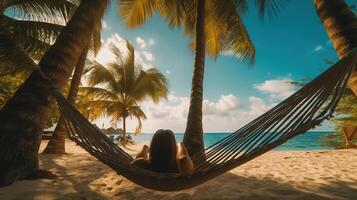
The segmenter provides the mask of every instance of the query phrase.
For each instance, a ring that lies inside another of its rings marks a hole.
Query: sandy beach
[[[94,158],[72,142],[66,141],[68,155],[59,156],[53,155],[40,155],[40,165],[42,169],[47,169],[58,176],[54,179],[28,180],[16,182],[10,186],[0,189],[0,199],[4,200],[27,199],[39,200],[48,199],[137,199],[161,199],[250,199],[254,200],[263,199],[357,199],[357,149],[321,151],[272,151],[198,187],[178,192],[160,192],[147,189],[134,184],[121,176]],[[140,145],[140,144],[129,147],[134,150],[128,151],[133,155]],[[42,150],[46,141],[40,146]]]

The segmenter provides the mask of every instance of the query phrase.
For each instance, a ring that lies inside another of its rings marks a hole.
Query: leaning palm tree
[[[247,1],[228,0],[224,1],[220,0],[166,0],[150,1],[122,0],[119,5],[120,15],[129,29],[140,26],[156,12],[169,22],[170,27],[176,27],[183,26],[186,35],[192,38],[191,45],[195,51],[195,57],[189,111],[185,133],[183,141],[191,155],[203,150],[204,146],[203,137],[202,112],[204,68],[206,51],[211,56],[216,57],[225,51],[229,51],[243,60],[248,59],[254,61],[255,50],[253,45],[244,26],[240,16],[247,11]],[[270,15],[276,13],[279,9],[283,0],[257,0],[262,17],[266,9]]]
[[[82,87],[81,90],[84,91],[84,95],[94,97],[91,101],[86,104],[88,110],[91,111],[93,108],[95,114],[100,110],[103,116],[111,117],[114,127],[118,121],[122,121],[122,133],[123,143],[125,146],[126,140],[126,120],[128,117],[137,119],[138,125],[135,132],[140,133],[142,126],[141,119],[146,119],[146,116],[138,103],[149,97],[156,103],[161,99],[166,97],[168,93],[167,85],[167,81],[164,75],[154,68],[144,70],[134,62],[135,58],[134,47],[127,41],[127,58],[123,59],[122,53],[118,48],[114,46],[111,48],[116,57],[116,62],[109,64],[106,67],[96,62],[89,72],[88,78],[89,86],[91,87]]]
[[[30,72],[37,67],[33,62],[33,60],[40,60],[43,55],[49,48],[68,20],[76,7],[75,2],[70,2],[65,0],[51,1],[7,1],[2,0],[0,3],[0,9],[1,13],[0,18],[0,25],[3,29],[0,30],[0,58],[2,58],[0,74],[4,79],[6,75],[12,75],[16,74],[16,76],[22,75],[22,79],[26,78]],[[7,97],[4,102],[11,97],[11,94],[6,96]],[[51,139],[49,144],[53,144]]]
[[[101,22],[96,27],[94,31],[89,45],[83,51],[75,67],[70,86],[68,94],[67,99],[71,104],[75,104],[81,80],[81,78],[85,68],[87,58],[87,54],[92,54],[96,55],[100,48],[101,44],[100,40],[101,30]],[[61,116],[55,128],[52,136],[43,152],[43,153],[48,154],[65,154],[65,137],[66,139],[65,125],[62,116]]]
[[[105,0],[82,0],[74,14],[66,25],[61,31],[54,43],[44,55],[38,65],[40,70],[34,70],[17,91],[11,99],[9,99],[0,112],[0,119],[1,123],[0,130],[0,187],[6,185],[10,184],[16,180],[26,178],[27,176],[36,174],[39,168],[38,159],[38,154],[39,146],[45,122],[48,117],[53,104],[52,95],[54,90],[61,90],[65,85],[84,48],[88,46],[93,30],[100,22],[109,1]],[[46,2],[56,1],[58,0],[23,0],[29,3]]]
[[[352,10],[350,6],[348,6],[344,0],[314,0],[315,7],[318,15],[340,59],[341,59],[354,49],[355,51],[357,47],[357,19],[356,15]],[[351,73],[348,85],[355,95],[357,95],[357,68]],[[335,118],[334,121],[344,121],[345,125],[350,123],[348,119],[342,119]],[[343,101],[338,104],[338,108],[345,109],[347,105],[343,105]],[[348,98],[347,94],[342,100]]]
[[[314,0],[315,7],[317,12],[326,31],[340,59],[347,55],[350,51],[357,47],[357,19],[356,14],[352,11],[351,7],[348,6],[344,0]],[[357,96],[357,70],[354,70],[352,73],[348,85]]]
[[[65,154],[65,140],[66,136],[65,129],[65,125],[62,116],[60,116],[59,120],[48,143],[43,152],[45,154]],[[80,84],[81,79],[85,66],[85,64],[88,52],[88,48],[84,49],[76,65],[72,78],[70,85],[70,88],[68,93],[67,100],[72,104],[74,104],[76,99]]]

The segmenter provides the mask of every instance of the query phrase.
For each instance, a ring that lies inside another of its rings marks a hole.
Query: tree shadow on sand
[[[295,182],[280,182],[279,179],[268,176],[242,176],[229,172],[222,175],[214,179],[194,188],[176,192],[162,192],[150,190],[134,184],[95,159],[85,154],[70,154],[61,156],[55,155],[40,155],[41,168],[50,171],[58,177],[50,180],[38,180],[29,182],[15,183],[15,187],[2,190],[0,188],[0,199],[5,199],[7,193],[11,192],[10,199],[22,199],[20,197],[27,197],[24,199],[76,199],[80,200],[101,199],[111,199],[130,200],[134,199],[157,200],[182,200],[195,199],[199,200],[212,199],[218,199],[223,200],[227,199],[244,200],[287,199],[289,200],[300,199],[308,200],[311,199],[317,200],[328,199],[354,199],[357,195],[357,184],[355,179],[348,182],[336,180],[327,181],[327,184],[308,182],[302,185]],[[21,193],[16,194],[17,190]]]
[[[100,192],[104,185],[97,185],[92,183],[97,179],[104,176],[108,171],[104,164],[99,163],[95,158],[89,157],[86,155],[75,155],[71,154],[63,155],[39,154],[41,169],[48,171],[55,175],[55,178],[47,179],[27,180],[15,182],[15,183],[7,187],[0,189],[0,199],[24,199],[28,200],[51,199],[61,199],[65,200],[70,199],[80,200],[95,199],[106,199],[106,197]],[[67,170],[66,165],[71,166],[76,166],[76,169],[71,168]]]
[[[96,159],[91,157],[86,156],[66,154],[66,155],[57,156],[59,155],[46,155],[47,159],[41,159],[42,165],[52,172],[57,176],[52,183],[56,185],[55,188],[62,188],[67,187],[71,185],[74,191],[70,193],[63,195],[63,190],[61,195],[65,199],[78,199],[82,200],[91,199],[107,199],[97,190],[106,185],[101,185],[91,184],[94,180],[101,178],[106,173],[104,165],[99,167],[92,167],[94,166],[98,166]],[[72,169],[68,169],[56,161],[63,156],[62,162],[78,162],[78,168],[74,170]],[[66,157],[73,157],[67,160]],[[75,155],[76,159],[72,159]]]
[[[193,199],[197,200],[214,199],[226,200],[224,199],[247,200],[287,199],[291,200],[295,199],[297,200],[304,199],[306,200],[311,199],[317,200],[334,199],[352,199],[357,196],[357,191],[347,185],[349,183],[342,182],[336,183],[318,188],[318,191],[314,190],[308,190],[294,187],[292,184],[279,182],[271,178],[243,177],[229,172],[218,177],[202,185],[195,188],[176,192],[160,192],[151,190],[135,185],[129,188],[124,188],[116,193],[114,199],[136,199],[146,197],[145,199],[175,200],[182,200]]]

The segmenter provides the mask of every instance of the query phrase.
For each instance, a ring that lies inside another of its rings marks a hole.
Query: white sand
[[[34,199],[38,200],[53,199],[142,199],[184,199],[250,199],[254,200],[265,199],[357,199],[357,149],[325,151],[272,151],[200,186],[191,189],[178,192],[160,192],[149,190],[134,184],[116,173],[71,142],[67,142],[67,150],[69,154],[64,156],[40,155],[40,164],[42,169],[50,170],[59,177],[55,179],[46,179],[30,181],[19,181],[9,186],[0,189],[0,200],[21,199]],[[137,145],[129,148],[140,149]],[[134,154],[135,150],[130,152]]]

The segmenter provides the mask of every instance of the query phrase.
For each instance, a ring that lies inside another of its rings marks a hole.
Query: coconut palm
[[[133,46],[127,41],[127,57],[123,58],[122,52],[118,48],[114,46],[111,48],[116,57],[116,62],[109,64],[106,67],[96,62],[89,72],[88,78],[89,86],[81,88],[84,92],[85,96],[93,96],[92,100],[86,104],[86,109],[90,111],[94,108],[94,113],[100,113],[105,116],[111,117],[114,127],[118,121],[122,120],[122,130],[123,144],[125,144],[126,132],[126,121],[127,117],[133,117],[137,119],[138,125],[135,132],[139,133],[142,127],[141,119],[146,119],[146,115],[142,110],[139,103],[149,96],[156,104],[161,99],[166,97],[168,93],[167,85],[167,81],[164,75],[154,68],[145,70],[143,69],[135,63],[135,55]],[[100,115],[96,114],[92,115],[92,119]]]
[[[66,136],[65,129],[65,125],[62,116],[60,116],[60,118],[48,143],[43,152],[45,154],[65,154],[65,140]],[[71,104],[75,104],[75,102],[78,92],[82,75],[85,67],[86,58],[87,58],[88,48],[84,49],[78,61],[73,74],[68,94],[67,99]]]
[[[352,10],[350,6],[348,6],[344,0],[314,0],[315,7],[317,12],[326,31],[339,57],[342,58],[348,54],[352,49],[357,48],[357,29],[356,25],[357,23],[357,19],[355,14]],[[357,96],[357,69],[351,75],[348,85],[353,91]]]
[[[101,44],[100,40],[101,38],[101,22],[95,28],[89,45],[83,51],[76,65],[72,78],[68,94],[67,99],[71,104],[75,104],[76,99],[80,84],[82,75],[85,67],[88,53],[96,55],[100,48]],[[66,135],[64,122],[61,116],[56,126],[52,136],[43,152],[43,153],[48,154],[65,154],[65,141]]]
[[[315,7],[318,15],[340,59],[347,55],[353,49],[357,48],[357,21],[356,14],[352,10],[350,6],[348,6],[344,0],[314,0]],[[346,115],[346,113],[350,116],[354,116],[354,110],[352,104],[350,109],[347,110],[350,112],[345,112],[347,107],[345,103],[354,99],[351,95],[345,94],[341,101],[338,105],[337,109],[337,113],[341,113]],[[336,127],[339,133],[342,130],[341,126],[350,125],[354,119],[336,117],[332,120],[338,125]],[[351,73],[348,85],[356,96],[357,94],[357,71],[356,69]]]
[[[0,3],[0,57],[2,60],[0,64],[0,74],[2,79],[9,78],[9,76],[21,77],[20,81],[16,81],[16,85],[12,88],[17,88],[29,74],[33,70],[37,67],[32,60],[39,60],[48,49],[64,26],[76,7],[75,3],[64,0],[54,1],[53,0],[47,1],[28,1],[2,0]],[[8,91],[1,104],[5,103],[12,95],[15,91]]]
[[[39,168],[38,161],[38,150],[45,122],[48,117],[53,104],[52,98],[52,93],[54,89],[61,90],[66,83],[83,50],[89,43],[93,30],[97,27],[100,22],[108,3],[108,0],[82,0],[74,14],[62,30],[54,43],[44,55],[41,59],[38,65],[41,70],[35,70],[26,80],[11,99],[4,105],[0,112],[0,121],[2,122],[0,128],[0,160],[2,164],[0,166],[0,186],[8,185],[16,180],[25,178],[30,175],[36,174]],[[52,0],[24,0],[27,2],[46,2]]]
[[[129,29],[140,26],[156,12],[162,16],[169,24],[171,28],[182,26],[186,35],[192,38],[191,45],[195,51],[195,58],[190,103],[186,129],[183,141],[191,155],[204,149],[203,137],[202,114],[203,88],[203,84],[205,57],[206,52],[211,56],[216,57],[225,51],[229,51],[243,60],[247,60],[254,61],[255,49],[242,22],[240,15],[247,11],[247,1],[243,0],[238,1],[234,0],[212,0],[208,1],[202,0],[168,0],[148,1],[122,0],[119,5],[120,15]],[[276,13],[279,9],[283,0],[257,0],[258,5],[261,15],[264,16],[264,13],[267,9],[269,15]]]

